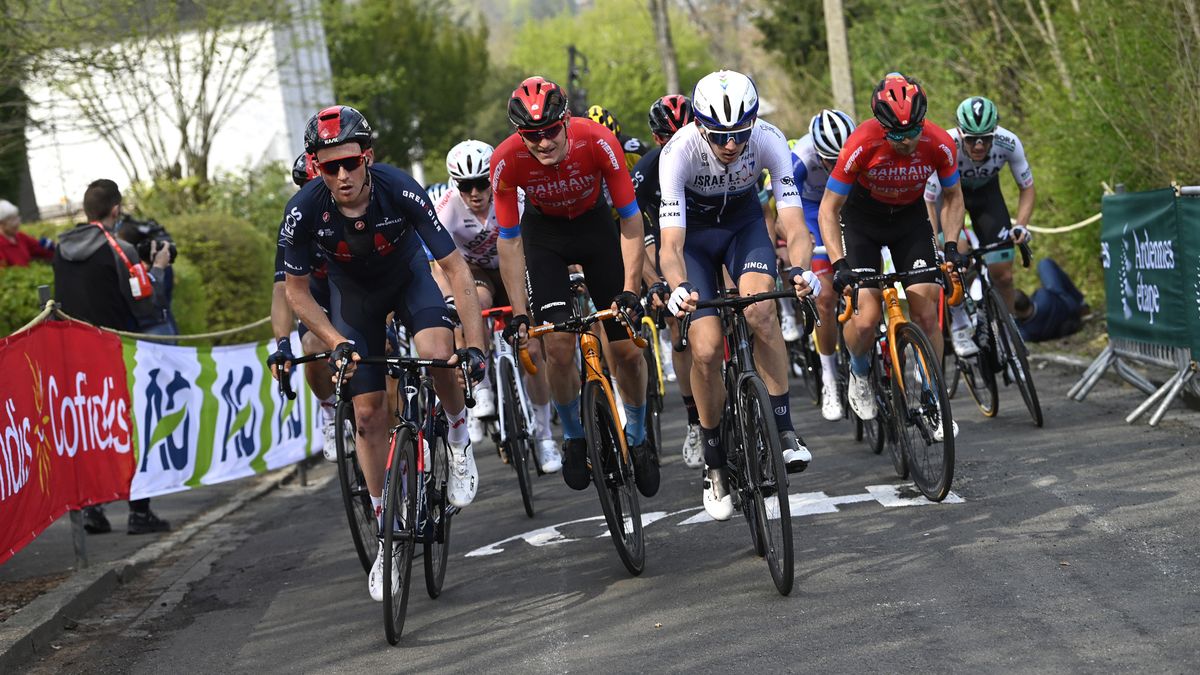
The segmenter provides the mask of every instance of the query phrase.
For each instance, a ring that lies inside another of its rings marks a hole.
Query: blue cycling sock
[[[870,370],[870,357],[869,353],[860,355],[849,353],[850,359],[850,367],[853,373],[860,377],[864,377],[868,375]]]
[[[585,435],[580,416],[580,398],[576,397],[571,401],[562,405],[555,400],[554,406],[558,413],[563,432],[564,439],[583,439]]]
[[[789,395],[785,393],[781,395],[769,395],[770,402],[772,407],[777,425],[777,430],[781,433],[787,431],[795,431],[790,414]]]
[[[627,403],[623,404],[627,421],[625,427],[626,442],[630,446],[636,446],[642,444],[645,440],[646,433],[645,420],[646,404],[634,405]]]

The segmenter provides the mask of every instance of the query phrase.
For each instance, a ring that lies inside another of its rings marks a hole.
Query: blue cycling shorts
[[[776,253],[766,229],[766,224],[760,205],[752,200],[746,200],[748,205],[732,213],[722,214],[722,224],[688,228],[683,250],[688,279],[695,287],[701,300],[712,299],[717,296],[718,280],[722,265],[728,270],[735,284],[745,272],[757,272],[773,276],[777,273]],[[716,316],[716,309],[701,309],[694,313],[693,317]]]

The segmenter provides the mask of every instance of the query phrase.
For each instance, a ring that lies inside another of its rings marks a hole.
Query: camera
[[[174,265],[177,255],[177,249],[172,239],[163,226],[152,219],[140,221],[125,213],[115,229],[119,237],[134,245],[142,261],[148,264],[152,264],[152,257],[151,246],[153,242],[164,242],[169,246],[170,263]]]

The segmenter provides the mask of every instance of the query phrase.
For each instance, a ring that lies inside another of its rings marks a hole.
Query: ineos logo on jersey
[[[292,244],[295,229],[299,224],[302,219],[302,214],[298,207],[293,207],[291,211],[285,215],[285,219],[281,231],[281,236],[287,243]]]

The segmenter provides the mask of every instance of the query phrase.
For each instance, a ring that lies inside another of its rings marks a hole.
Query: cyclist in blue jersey
[[[468,360],[472,381],[481,380],[487,363],[482,350],[479,306],[470,269],[439,221],[426,192],[410,175],[391,166],[374,163],[370,125],[358,111],[345,105],[322,109],[312,134],[306,133],[306,151],[313,156],[321,178],[310,182],[287,203],[281,237],[285,244],[286,296],[296,314],[333,352],[329,363],[336,368],[348,362],[347,370],[357,426],[356,450],[376,513],[381,515],[389,414],[385,400],[385,368],[357,364],[360,356],[385,354],[385,319],[392,311],[407,328],[418,354],[423,358]],[[448,496],[453,506],[469,505],[476,495],[478,477],[466,424],[464,397],[454,370],[434,369],[430,376],[449,421],[450,469]],[[447,276],[453,289],[469,346],[455,353],[451,322],[443,297],[431,274],[422,241]],[[328,317],[309,291],[313,244],[327,259],[331,295]],[[382,600],[382,546],[368,580],[372,599]]]

